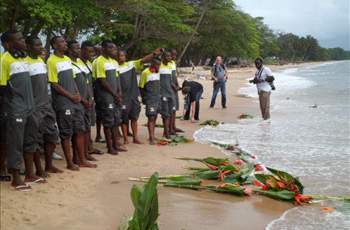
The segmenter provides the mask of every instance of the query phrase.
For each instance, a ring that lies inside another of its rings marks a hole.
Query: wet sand
[[[176,160],[175,157],[188,156],[188,157],[225,156],[218,149],[197,143],[183,144],[173,147],[128,144],[129,151],[118,156],[113,156],[106,154],[99,156],[94,155],[98,160],[98,169],[82,169],[78,172],[72,172],[65,169],[63,174],[51,175],[46,185],[33,185],[32,192],[16,192],[6,183],[1,183],[1,210],[0,229],[5,230],[80,230],[116,230],[119,225],[132,215],[133,209],[129,193],[134,182],[129,182],[128,177],[148,176],[156,171],[163,175],[186,173],[185,167],[194,164],[188,162]],[[159,220],[160,230],[197,230],[218,229],[222,230],[237,229],[264,229],[267,224],[278,217],[286,210],[292,207],[290,203],[279,202],[268,198],[257,196],[240,198],[228,195],[171,188],[159,187],[160,216]],[[228,108],[223,110],[220,105],[221,96],[217,97],[216,109],[209,109],[210,98],[212,91],[212,81],[206,80],[199,80],[204,86],[205,90],[201,104],[200,120],[215,119],[224,122],[235,122],[239,114],[246,113],[259,116],[258,104],[249,99],[236,95],[239,88],[246,83],[246,79],[254,74],[254,68],[245,68],[238,70],[230,70],[230,78],[227,89],[228,100],[227,104]],[[178,120],[177,126],[184,129],[186,137],[191,137],[194,132],[200,128],[199,124]],[[140,120],[140,139],[147,143],[147,129],[141,125],[145,123],[144,108]],[[65,167],[64,161],[54,161],[61,168]],[[106,150],[104,144],[94,144],[101,149]],[[162,129],[157,129],[157,136],[161,137]],[[162,120],[158,118],[158,124]]]

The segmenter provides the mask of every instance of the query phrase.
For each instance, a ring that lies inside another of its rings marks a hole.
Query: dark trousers
[[[195,97],[195,105],[196,107],[194,117],[195,120],[199,120],[200,102],[201,97],[203,93],[203,90],[202,90],[198,92]],[[188,95],[185,100],[185,104],[186,106],[185,108],[186,112],[184,116],[184,120],[189,120],[191,109],[191,104],[190,100],[189,95]]]
[[[214,82],[213,87],[213,93],[211,101],[210,107],[214,107],[217,95],[220,89],[221,93],[221,103],[222,107],[226,107],[226,82],[224,81],[220,81],[218,82]]]

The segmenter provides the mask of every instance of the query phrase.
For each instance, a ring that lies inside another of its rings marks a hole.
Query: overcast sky
[[[341,47],[350,51],[349,39],[350,41],[349,33],[350,29],[349,22],[349,14],[350,16],[349,4],[350,0],[234,0],[235,2],[243,11],[248,13],[255,17],[260,16],[264,17],[264,22],[270,26],[273,30],[280,32],[291,32],[298,35],[303,36],[310,34],[318,39],[322,47]]]

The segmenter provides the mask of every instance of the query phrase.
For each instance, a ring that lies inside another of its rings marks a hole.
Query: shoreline
[[[0,183],[1,220],[0,228],[6,230],[56,229],[73,230],[83,229],[88,230],[114,230],[124,221],[132,215],[133,209],[129,192],[134,182],[129,182],[128,177],[148,176],[157,170],[161,175],[178,174],[184,173],[186,167],[193,163],[176,160],[175,157],[188,157],[225,156],[220,150],[212,146],[195,142],[191,144],[181,144],[175,147],[167,146],[157,146],[128,144],[129,151],[118,156],[105,155],[95,157],[99,160],[97,169],[81,169],[79,173],[65,170],[63,174],[52,174],[48,179],[48,183],[43,185],[33,185],[33,191],[26,193],[13,191],[7,183]],[[237,229],[264,229],[271,221],[280,217],[284,212],[293,206],[288,203],[282,202],[259,196],[241,198],[228,195],[171,188],[164,188],[160,186],[159,191],[160,213],[159,221],[160,229],[173,230],[184,229],[188,230],[201,228],[202,230],[211,229],[232,229],[232,225]],[[203,85],[205,90],[201,104],[200,120],[214,119],[227,123],[237,122],[238,115],[245,112],[260,117],[259,107],[252,98],[240,97],[238,93],[239,88],[244,87],[247,78],[254,75],[255,68],[229,69],[230,78],[227,86],[228,108],[224,110],[220,108],[220,95],[217,99],[216,108],[209,109],[210,98],[212,91],[212,81],[206,80],[199,80]],[[200,128],[199,124],[177,120],[177,126],[186,130],[185,137],[192,137],[194,132]],[[141,125],[146,122],[143,107],[139,122],[139,131],[140,139],[146,143],[147,137],[147,129]],[[61,169],[65,169],[64,161],[54,161]],[[160,137],[163,129],[156,129],[156,136]],[[105,144],[93,144],[105,151]],[[283,69],[302,66],[303,65],[283,66]],[[279,70],[271,65],[273,71]],[[56,150],[61,153],[60,146]],[[179,110],[178,115],[183,114]],[[182,106],[182,97],[180,96]]]

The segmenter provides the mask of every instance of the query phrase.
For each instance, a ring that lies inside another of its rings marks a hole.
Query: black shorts
[[[24,116],[20,116],[8,115],[6,122],[6,139],[7,143],[6,152],[7,165],[8,169],[15,169],[20,170],[23,160],[23,152],[32,152],[36,149],[31,149],[33,145],[32,144],[32,140],[28,135],[31,134],[29,125],[31,121],[30,121],[29,117]]]
[[[121,110],[121,115],[123,124],[128,124],[129,120],[136,120],[140,117],[139,116],[141,110],[141,106],[139,101],[137,100],[139,99],[132,99],[134,100],[130,100],[127,104],[122,105]]]
[[[40,143],[43,147],[43,143],[49,143],[56,144],[58,141],[59,136],[57,124],[56,126],[56,117],[55,113],[52,108],[47,108],[49,109],[42,110],[41,116],[42,120],[41,121],[39,130],[41,137],[41,143]]]
[[[146,107],[145,109],[145,113],[147,117],[157,116],[161,109],[161,102],[158,100],[150,100],[145,103]]]
[[[90,109],[84,109],[84,128],[87,132],[88,131],[91,129],[92,115],[92,108],[88,108]]]
[[[68,110],[57,111],[57,123],[58,125],[60,138],[64,140],[67,139],[71,139],[71,138],[75,133],[84,132],[86,131],[84,127],[84,111],[76,109],[66,109]]]
[[[41,117],[40,111],[35,110],[26,120],[26,123],[24,135],[24,152],[26,152],[33,153],[38,151],[42,151],[40,143],[42,142],[41,140],[40,131],[39,133],[41,122]]]
[[[161,100],[161,112],[160,112],[163,118],[167,118],[171,116],[175,111],[176,113],[176,107],[174,98],[170,97],[162,97]]]
[[[107,107],[103,108],[100,110],[101,114],[101,120],[104,128],[112,128],[120,125],[121,123],[121,115],[120,108],[115,105],[116,104],[112,104]]]

